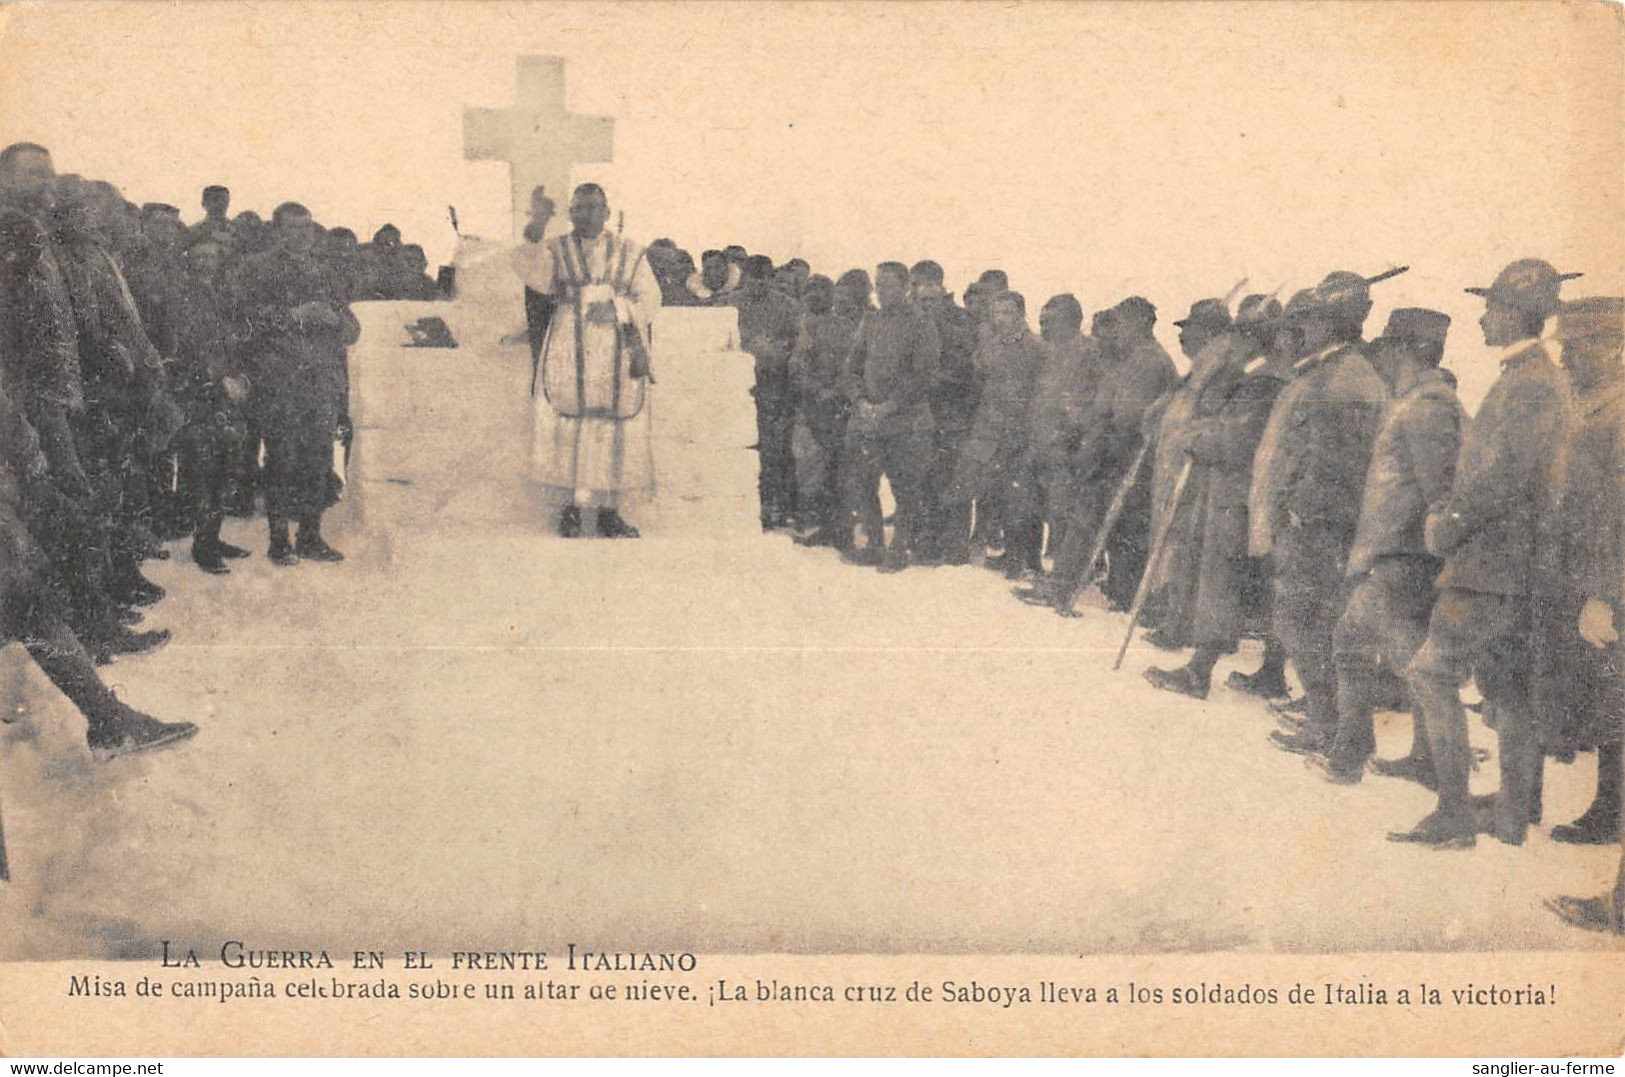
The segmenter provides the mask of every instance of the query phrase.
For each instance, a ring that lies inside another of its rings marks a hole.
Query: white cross
[[[515,236],[528,220],[532,189],[542,185],[561,209],[568,199],[571,167],[574,163],[606,162],[612,159],[614,121],[610,118],[569,114],[566,107],[563,57],[525,55],[518,58],[515,106],[505,109],[465,109],[465,160],[501,160],[509,163]]]

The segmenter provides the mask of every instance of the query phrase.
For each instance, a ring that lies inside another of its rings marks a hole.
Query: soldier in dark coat
[[[981,392],[981,376],[975,364],[978,341],[977,325],[970,312],[958,305],[944,287],[944,272],[938,263],[927,260],[916,263],[910,270],[911,297],[918,308],[932,319],[942,349],[938,377],[930,392],[931,409],[936,426],[933,460],[926,493],[931,516],[924,542],[923,558],[933,560],[944,556],[963,557],[967,554],[967,538],[972,523],[970,501],[952,499],[949,494],[959,460],[971,430]]]
[[[1024,297],[1008,290],[995,296],[990,305],[993,334],[976,355],[982,389],[970,431],[963,441],[952,482],[945,494],[945,518],[968,521],[972,503],[983,513],[988,505],[1010,506],[1023,476],[1029,443],[1030,415],[1037,376],[1044,363],[1044,348],[1027,326]],[[1013,576],[1038,569],[1042,543],[1041,520],[1033,516],[1020,523],[1009,515],[1004,516],[1006,550],[1002,558],[988,564]],[[969,528],[944,536],[943,560],[960,564],[969,559]]]
[[[1143,442],[1146,414],[1178,379],[1172,360],[1150,333],[1156,319],[1155,308],[1140,296],[1124,300],[1095,322],[1095,337],[1102,342],[1105,364],[1094,399],[1080,424],[1083,433],[1069,463],[1070,480],[1064,541],[1056,553],[1053,574],[1039,586],[1016,592],[1025,603],[1052,606],[1062,615],[1071,615],[1076,597],[1091,581],[1085,577],[1088,553],[1115,493],[1126,482],[1130,484],[1124,507],[1107,540],[1108,571],[1104,592],[1113,607],[1126,610],[1145,568],[1151,515],[1149,468],[1128,474]]]
[[[838,286],[822,275],[810,277],[802,295],[806,304],[790,366],[797,410],[796,431],[792,447],[797,462],[797,482],[801,523],[814,529],[810,535],[796,537],[799,544],[847,549],[852,546],[852,518],[842,488],[844,441],[849,409],[843,386],[843,367],[853,347],[858,326],[869,305],[870,286],[866,272],[844,274]]]
[[[192,557],[198,568],[210,574],[226,574],[224,560],[247,556],[247,551],[222,540],[219,534],[245,431],[241,410],[252,386],[239,367],[231,297],[223,290],[224,252],[213,240],[206,240],[191,247],[186,254],[183,284],[188,298],[177,331],[177,348],[172,376],[175,394],[186,415],[186,424],[176,438],[193,534]]]
[[[854,563],[876,565],[886,572],[902,571],[916,554],[929,519],[926,488],[932,456],[935,425],[929,406],[929,389],[936,382],[941,349],[933,322],[908,300],[908,268],[894,261],[877,266],[876,293],[881,306],[865,314],[844,376],[852,412],[848,425],[847,451],[852,462],[849,473],[851,503],[860,506],[884,474],[896,498],[896,529],[883,555],[876,546],[845,552],[843,558]]]
[[[35,543],[27,525],[23,503],[28,488],[46,481],[49,464],[25,413],[6,391],[10,365],[0,365],[0,646],[13,640],[20,641],[50,680],[87,718],[87,746],[100,755],[107,756],[155,749],[187,739],[197,731],[191,723],[162,723],[119,700],[99,678],[92,657],[82,646],[65,619],[68,604],[55,583],[50,561]],[[10,346],[0,341],[0,350]]]
[[[1439,369],[1450,318],[1428,309],[1393,310],[1385,333],[1369,347],[1372,362],[1393,392],[1370,458],[1358,524],[1346,567],[1350,596],[1334,631],[1338,725],[1334,745],[1327,757],[1313,757],[1329,780],[1341,784],[1357,783],[1375,746],[1373,724],[1377,670],[1404,671],[1425,638],[1440,562],[1426,551],[1422,530],[1428,509],[1449,495],[1465,416],[1450,382]],[[1417,722],[1410,756],[1383,767],[1382,772],[1434,784],[1426,733]]]
[[[234,242],[233,225],[229,215],[231,195],[227,187],[220,185],[208,185],[201,192],[201,204],[206,216],[188,229],[187,245],[211,239],[224,249],[229,251]]]
[[[182,317],[186,297],[180,286],[182,274],[181,259],[185,230],[176,207],[162,203],[145,203],[140,212],[140,232],[119,260],[146,334],[167,364],[176,356],[178,326]],[[144,463],[147,473],[148,525],[161,541],[181,537],[190,532],[190,522],[184,507],[191,495],[184,485],[186,477],[180,472],[175,446],[171,444]]]
[[[270,539],[268,556],[281,567],[303,559],[329,563],[343,558],[321,535],[321,517],[327,505],[333,446],[345,395],[343,354],[359,336],[359,326],[348,308],[345,288],[333,278],[314,250],[314,223],[304,206],[285,202],[272,216],[277,239],[273,248],[242,260],[231,274],[228,285],[234,300],[234,333],[243,339],[243,362],[254,389],[254,409],[265,441],[267,509]],[[290,523],[298,521],[297,544],[290,539]]]
[[[53,229],[92,227],[93,217],[84,205],[70,214],[57,195],[65,183],[54,176],[48,151],[31,144],[17,144],[0,152],[0,193],[7,208],[0,229],[0,255],[5,259],[0,290],[0,374],[10,379],[13,396],[33,425],[48,463],[46,475],[28,484],[28,496],[22,499],[32,533],[39,539],[66,601],[64,614],[101,663],[111,661],[115,654],[136,654],[159,646],[169,638],[168,632],[132,633],[120,620],[140,615],[121,609],[109,593],[110,549],[118,489],[93,449],[98,442],[89,435],[104,423],[88,423],[77,312],[64,268],[69,255]]]
[[[17,209],[0,210],[0,334],[0,350],[18,396],[16,403],[24,408],[30,423],[38,433],[51,475],[75,496],[88,496],[89,488],[74,439],[70,417],[82,410],[84,403],[71,301],[44,229],[35,218]]]
[[[758,436],[760,521],[763,531],[792,526],[796,514],[796,495],[791,444],[794,416],[794,400],[789,366],[791,353],[795,346],[800,318],[799,304],[773,288],[773,263],[766,256],[753,256],[745,262],[744,283],[735,301],[738,311],[741,347],[755,358],[754,395]]]
[[[1230,335],[1231,316],[1225,300],[1210,298],[1195,302],[1186,318],[1176,321],[1181,349],[1191,361],[1191,369],[1154,409],[1147,417],[1148,436],[1152,443],[1152,505],[1151,534],[1163,533],[1164,520],[1168,523],[1162,553],[1157,562],[1149,566],[1148,600],[1140,621],[1152,628],[1144,638],[1162,649],[1177,650],[1188,645],[1201,554],[1201,507],[1205,501],[1210,470],[1193,466],[1177,504],[1173,498],[1174,488],[1188,458],[1188,438],[1195,424],[1212,416],[1227,387],[1216,383],[1227,377],[1238,342]]]
[[[1359,517],[1360,497],[1387,394],[1386,387],[1363,353],[1362,328],[1371,307],[1368,284],[1360,275],[1339,272],[1326,277],[1299,321],[1307,357],[1298,364],[1296,378],[1278,397],[1271,419],[1285,408],[1269,497],[1264,507],[1272,555],[1272,625],[1303,685],[1309,715],[1302,730],[1271,734],[1278,748],[1319,755],[1330,749],[1337,727],[1333,633],[1343,605],[1345,563]]]
[[[1247,496],[1247,554],[1262,578],[1258,611],[1265,652],[1258,670],[1249,673],[1233,669],[1225,681],[1231,689],[1271,701],[1270,706],[1289,708],[1301,714],[1303,699],[1288,703],[1289,691],[1285,676],[1286,650],[1273,631],[1273,564],[1270,556],[1271,538],[1266,508],[1273,489],[1276,457],[1285,432],[1288,409],[1281,407],[1280,397],[1293,391],[1299,365],[1306,356],[1301,315],[1315,303],[1315,288],[1296,291],[1283,310],[1276,329],[1268,370],[1281,382],[1273,391],[1273,403],[1253,456]]]
[[[1032,547],[1047,525],[1051,550],[1059,550],[1064,525],[1068,459],[1083,435],[1081,424],[1101,378],[1104,361],[1099,343],[1082,332],[1083,310],[1075,296],[1066,293],[1051,297],[1040,313],[1040,335],[1044,345],[1044,361],[1036,380],[1029,416],[1028,447],[1010,513],[1018,534],[1026,535],[1025,565],[1037,566],[1041,552]]]
[[[1407,680],[1414,706],[1421,711],[1437,777],[1438,807],[1410,831],[1389,835],[1392,840],[1456,848],[1473,846],[1479,829],[1467,788],[1471,762],[1466,717],[1457,689],[1470,677],[1475,678],[1500,739],[1501,789],[1496,798],[1492,832],[1508,844],[1520,844],[1538,806],[1541,753],[1530,697],[1529,642],[1533,605],[1551,598],[1556,584],[1542,549],[1544,526],[1555,514],[1569,409],[1567,382],[1540,339],[1546,320],[1558,310],[1561,276],[1545,261],[1529,259],[1510,264],[1488,289],[1469,289],[1486,299],[1486,312],[1480,322],[1486,344],[1500,350],[1501,373],[1464,434],[1450,495],[1430,509],[1423,529],[1427,552],[1445,561],[1426,639],[1408,666]]]
[[[1145,674],[1154,686],[1201,699],[1209,693],[1212,669],[1221,655],[1233,652],[1246,629],[1257,628],[1267,605],[1268,576],[1262,563],[1248,555],[1248,493],[1255,450],[1277,395],[1290,376],[1289,366],[1273,348],[1281,307],[1273,298],[1255,294],[1244,299],[1226,339],[1222,366],[1212,377],[1196,415],[1170,447],[1192,458],[1193,513],[1196,537],[1191,608],[1187,631],[1197,650],[1187,665],[1171,671],[1150,667]]]
[[[1567,485],[1570,491],[1589,490],[1575,503],[1565,498],[1562,553],[1575,585],[1570,593],[1581,600],[1571,631],[1588,650],[1580,703],[1603,706],[1588,715],[1601,743],[1607,743],[1609,731],[1602,728],[1609,703],[1613,709],[1611,774],[1602,773],[1606,762],[1599,746],[1599,801],[1604,798],[1603,783],[1612,782],[1618,813],[1625,813],[1617,792],[1625,781],[1625,754],[1618,749],[1620,730],[1621,627],[1625,625],[1625,537],[1620,508],[1625,502],[1625,466],[1621,460],[1620,359],[1625,300],[1617,298],[1584,300],[1566,306],[1559,322],[1564,364],[1569,370],[1582,394],[1569,474],[1581,473]],[[1625,851],[1623,847],[1612,893],[1596,898],[1558,897],[1547,905],[1573,926],[1625,935]],[[1561,840],[1588,840],[1603,830],[1600,819],[1594,823],[1582,817]],[[1615,839],[1625,840],[1625,818],[1616,812]],[[1593,689],[1611,690],[1611,695],[1592,696]],[[1592,486],[1580,487],[1588,473]]]
[[[1575,394],[1560,521],[1557,601],[1542,607],[1536,626],[1536,694],[1546,752],[1563,760],[1594,748],[1598,754],[1598,785],[1593,802],[1575,822],[1552,827],[1552,839],[1575,844],[1606,844],[1619,840],[1622,712],[1625,708],[1625,650],[1620,643],[1619,585],[1625,577],[1625,399],[1625,369],[1621,362],[1622,299],[1592,298],[1565,304],[1558,319],[1562,362]]]
[[[1620,519],[1620,505],[1625,505],[1625,465],[1620,454],[1620,433],[1625,427],[1625,416],[1620,416],[1620,339],[1625,328],[1625,301],[1615,298],[1576,302],[1565,308],[1557,330],[1563,341],[1563,362],[1571,371],[1589,366],[1588,374],[1596,374],[1581,399],[1571,472],[1591,473],[1595,486],[1574,505],[1577,514],[1563,513],[1563,554],[1567,568],[1575,574],[1575,595],[1584,596],[1573,629],[1589,652],[1592,678],[1587,687],[1605,687],[1609,670],[1614,678],[1612,695],[1591,702],[1614,704],[1614,768],[1605,776],[1601,748],[1597,762],[1597,799],[1602,800],[1602,782],[1613,781],[1615,792],[1625,783],[1625,755],[1617,749],[1620,723],[1620,631],[1625,625],[1625,536]],[[1625,936],[1625,851],[1622,847],[1613,891],[1600,898],[1561,897],[1549,905],[1576,928],[1601,929]],[[1592,836],[1603,827],[1577,822],[1563,840]],[[1625,807],[1615,798],[1615,835],[1625,842]],[[1607,731],[1592,722],[1605,743]],[[1612,472],[1604,464],[1612,451]],[[1575,480],[1569,489],[1581,489]],[[1552,827],[1553,838],[1561,827]]]
[[[73,419],[80,462],[89,477],[92,496],[82,507],[62,506],[79,521],[69,527],[95,544],[84,552],[52,548],[52,559],[67,580],[91,579],[89,587],[75,587],[75,630],[98,658],[140,650],[118,624],[119,614],[100,603],[102,593],[121,605],[151,605],[165,593],[140,572],[140,561],[151,555],[156,539],[146,527],[148,462],[166,449],[182,418],[166,389],[163,361],[144,329],[126,283],[109,250],[109,234],[129,226],[122,201],[80,183],[60,182],[52,221],[58,258],[72,307],[85,406]],[[169,638],[163,633],[149,637],[153,646]],[[86,562],[91,557],[105,564],[105,572]]]

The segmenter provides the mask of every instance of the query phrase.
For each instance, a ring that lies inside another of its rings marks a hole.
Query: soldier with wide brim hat
[[[1305,723],[1299,730],[1278,732],[1270,738],[1277,748],[1301,754],[1324,755],[1330,748],[1338,726],[1333,639],[1343,580],[1341,564],[1352,539],[1359,508],[1358,499],[1330,496],[1330,491],[1361,490],[1388,389],[1364,355],[1363,327],[1371,308],[1370,285],[1395,273],[1375,277],[1339,270],[1322,278],[1296,322],[1298,362],[1293,381],[1277,398],[1256,458],[1269,462],[1268,477],[1257,486],[1257,513],[1249,497],[1249,529],[1272,554],[1272,627],[1291,660],[1304,690]]]
[[[1389,834],[1390,840],[1456,848],[1472,846],[1486,825],[1503,843],[1519,845],[1540,810],[1542,753],[1531,694],[1531,617],[1550,606],[1561,585],[1549,562],[1568,437],[1570,388],[1540,335],[1559,306],[1558,292],[1565,275],[1539,259],[1522,259],[1509,264],[1489,287],[1466,289],[1486,301],[1479,327],[1501,370],[1464,431],[1449,495],[1433,500],[1423,528],[1426,551],[1442,562],[1426,638],[1405,671],[1416,715],[1423,721],[1434,762],[1437,807],[1411,830]],[[1469,792],[1472,747],[1459,689],[1470,677],[1495,715],[1501,784],[1485,820]]]
[[[1205,298],[1194,303],[1186,317],[1172,322],[1176,326],[1182,328],[1189,326],[1209,327],[1216,330],[1221,330],[1230,326],[1232,320],[1228,309],[1223,299],[1213,298]]]
[[[1559,295],[1562,282],[1580,277],[1581,273],[1560,273],[1549,263],[1540,259],[1529,258],[1511,262],[1488,287],[1469,287],[1465,289],[1467,293],[1483,297],[1487,303],[1503,305],[1543,319],[1557,313],[1562,304]]]

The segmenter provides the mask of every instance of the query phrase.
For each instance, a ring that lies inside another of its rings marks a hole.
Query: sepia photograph
[[[1625,14],[1601,0],[1405,2],[175,3],[93,0],[0,7],[0,1054],[19,1056],[665,1055],[1592,1056],[1625,1051]]]

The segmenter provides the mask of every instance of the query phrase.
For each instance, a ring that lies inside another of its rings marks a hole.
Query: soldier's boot
[[[597,529],[599,536],[607,538],[626,538],[635,539],[640,537],[640,532],[621,517],[616,509],[611,508],[599,509],[597,523]]]
[[[1007,547],[1000,560],[1009,559],[1004,571],[1008,578],[1017,579],[1030,574],[1035,575],[1042,572],[1043,522],[1041,518],[1029,518],[1012,524],[1007,530]]]
[[[1312,679],[1317,683],[1305,685],[1305,718],[1296,731],[1278,730],[1270,734],[1270,741],[1280,749],[1297,754],[1314,755],[1329,755],[1335,746],[1338,726],[1338,712],[1333,696],[1317,678]]]
[[[954,566],[970,563],[971,547],[972,503],[968,501],[958,501],[948,500],[945,495],[935,508],[932,524],[934,530],[932,545],[940,563]]]
[[[853,515],[840,498],[831,489],[816,495],[816,508],[814,513],[818,525],[810,533],[794,536],[792,540],[800,546],[826,546],[841,550],[851,549],[853,545]]]
[[[1471,763],[1466,716],[1456,685],[1449,679],[1412,671],[1406,678],[1409,694],[1424,725],[1438,780],[1438,803],[1435,810],[1410,831],[1389,833],[1389,841],[1424,844],[1442,848],[1469,848],[1475,844],[1478,827],[1471,803],[1468,785]]]
[[[835,529],[826,525],[806,534],[800,534],[793,536],[792,540],[796,545],[808,547],[838,547],[838,536]]]
[[[1297,727],[1303,725],[1308,712],[1309,702],[1307,695],[1301,695],[1296,697],[1284,698],[1270,701],[1267,705],[1269,710],[1284,720],[1284,724],[1288,724]]]
[[[163,722],[120,703],[120,711],[113,719],[93,725],[87,731],[87,743],[92,752],[102,759],[153,750],[174,745],[191,738],[197,733],[197,726],[189,722]]]
[[[1369,762],[1369,769],[1374,773],[1382,776],[1414,781],[1426,788],[1437,790],[1437,777],[1424,723],[1419,711],[1415,711],[1416,716],[1413,720],[1413,736],[1411,749],[1407,755],[1397,760],[1374,758]]]
[[[217,535],[212,547],[218,555],[225,559],[239,559],[248,557],[250,551],[219,539]]]
[[[52,618],[28,625],[23,642],[30,655],[52,682],[86,717],[88,746],[104,754],[143,750],[188,737],[197,730],[188,723],[170,724],[160,723],[119,701],[106,686],[94,669],[91,656],[67,626],[58,619]]]
[[[1616,743],[1599,747],[1597,791],[1591,805],[1574,822],[1553,827],[1551,833],[1552,840],[1572,844],[1612,844],[1620,840],[1621,788],[1621,745]]]
[[[169,629],[155,629],[138,632],[128,629],[124,629],[107,641],[108,652],[114,656],[133,657],[151,653],[159,649],[170,641],[172,634]]]
[[[802,521],[813,529],[792,536],[792,542],[802,546],[839,546],[837,520],[839,515],[828,494],[823,492],[815,493],[809,492],[803,497],[807,507]],[[846,528],[850,542],[850,523]]]
[[[1181,651],[1189,644],[1176,633],[1171,631],[1165,627],[1160,626],[1142,634],[1142,639],[1160,650],[1171,652]]]
[[[1162,670],[1154,667],[1146,671],[1146,677],[1155,687],[1200,699],[1206,699],[1210,691],[1212,670],[1220,656],[1227,652],[1227,648],[1214,644],[1203,644],[1198,647],[1187,665],[1174,670]]]
[[[241,559],[249,556],[249,551],[220,539],[220,532],[224,516],[224,511],[216,511],[200,517],[194,529],[194,538],[193,549],[195,557],[200,547],[206,548],[219,558],[226,559]]]
[[[888,549],[882,557],[878,566],[878,571],[887,574],[893,574],[901,572],[910,566],[911,558],[906,550]]]
[[[296,542],[295,551],[300,559],[321,563],[336,563],[344,561],[344,555],[326,542],[320,531],[320,513],[315,513],[303,517],[300,522]]]
[[[1526,708],[1499,707],[1499,758],[1501,785],[1495,797],[1492,832],[1499,841],[1514,846],[1523,844],[1528,826],[1539,821],[1543,786],[1541,777],[1544,761],[1543,752],[1529,725],[1530,719]]]
[[[162,587],[147,579],[132,561],[117,567],[115,579],[110,582],[108,593],[113,600],[123,605],[150,606],[161,600],[166,593]]]
[[[299,559],[290,537],[290,525],[286,519],[274,518],[269,523],[269,541],[267,556],[278,567],[288,567],[297,564]]]
[[[1545,901],[1546,907],[1571,926],[1588,931],[1610,931],[1615,934],[1625,934],[1625,897],[1621,896],[1625,889],[1617,888],[1612,897],[1582,898],[1567,896],[1559,897]]]
[[[792,536],[793,541],[804,544],[799,541],[808,534],[826,530],[830,523],[830,514],[825,496],[819,492],[798,489],[797,498],[797,529],[799,533]]]
[[[569,504],[562,509],[557,527],[557,531],[560,536],[566,538],[577,538],[582,534],[581,511],[577,505]]]
[[[859,512],[860,528],[869,549],[882,550],[886,546],[885,523],[877,501],[873,506],[864,506]]]
[[[878,568],[880,572],[890,574],[904,571],[913,561],[914,549],[918,533],[915,520],[907,513],[900,509],[892,540],[883,553]]]
[[[1332,748],[1322,769],[1324,777],[1335,784],[1356,784],[1361,780],[1367,760],[1375,753],[1375,739],[1373,722],[1376,669],[1360,655],[1339,656],[1336,665],[1336,731]]]
[[[218,533],[221,521],[217,515],[201,520],[194,529],[191,551],[194,564],[201,570],[209,574],[222,575],[229,573],[229,569],[224,563]]]
[[[1250,675],[1237,671],[1232,672],[1227,679],[1227,687],[1266,699],[1281,699],[1287,697],[1288,689],[1284,674],[1286,658],[1284,647],[1272,638],[1265,640],[1265,654],[1260,668]]]
[[[1011,593],[1025,604],[1044,607],[1057,608],[1065,595],[1069,593],[1068,589],[1052,575],[1038,580],[1029,586],[1012,588]]]
[[[1152,667],[1145,671],[1145,677],[1154,687],[1184,695],[1200,700],[1206,699],[1210,686],[1208,681],[1198,676],[1187,666],[1171,670]]]

